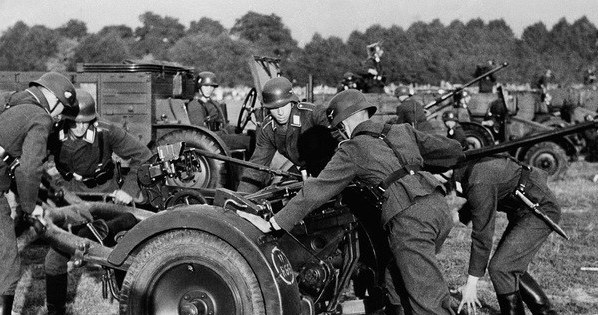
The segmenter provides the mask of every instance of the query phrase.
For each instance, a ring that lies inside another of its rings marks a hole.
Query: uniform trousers
[[[386,229],[388,240],[399,275],[393,276],[395,292],[391,292],[391,302],[393,293],[400,295],[402,304],[406,314],[454,314],[450,307],[450,297],[448,288],[441,271],[436,256],[449,233],[453,225],[449,208],[444,197],[438,191],[429,195],[415,198],[415,203],[392,218],[386,225]]]
[[[488,272],[492,281],[495,290],[497,294],[509,294],[519,290],[519,276],[526,272],[530,262],[552,231],[550,227],[542,220],[527,209],[523,208],[508,216],[509,222],[491,259],[488,266]],[[553,209],[549,206],[544,206],[542,210],[555,222],[559,222],[560,216],[558,209]]]
[[[14,295],[20,277],[21,269],[21,264],[18,252],[15,231],[14,221],[11,216],[11,209],[4,193],[0,193],[0,295]]]

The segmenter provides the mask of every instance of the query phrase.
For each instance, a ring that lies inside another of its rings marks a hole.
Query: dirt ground
[[[583,271],[582,267],[598,267],[598,234],[596,230],[598,223],[598,184],[592,181],[593,176],[598,173],[598,164],[590,164],[582,161],[573,163],[563,180],[551,183],[551,188],[555,191],[563,210],[562,226],[572,239],[567,241],[553,233],[537,255],[529,269],[530,273],[537,279],[552,300],[560,314],[598,314],[598,271]],[[73,269],[69,277],[69,313],[74,314],[117,314],[118,310],[117,302],[111,303],[102,299],[102,290],[100,278],[103,271],[99,268],[89,267]],[[40,244],[34,244],[23,253],[24,267],[13,311],[18,314],[45,314],[44,297],[45,288],[43,262],[47,248]],[[452,231],[439,257],[449,284],[453,289],[465,283],[467,266],[469,255],[471,228],[457,225]],[[478,314],[500,314],[490,279],[486,276],[479,281],[478,290],[483,307]],[[500,215],[495,239],[497,242],[506,225],[506,218]]]

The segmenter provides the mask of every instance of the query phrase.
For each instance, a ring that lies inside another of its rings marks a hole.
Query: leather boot
[[[519,291],[507,294],[497,294],[497,297],[501,312],[501,315],[525,315],[525,311],[522,299]]]
[[[50,275],[46,274],[46,302],[48,313],[48,315],[64,315],[66,311],[67,285],[68,287],[68,276],[65,272],[65,274],[55,275]]]
[[[558,313],[553,309],[551,304],[548,298],[541,288],[538,284],[528,272],[527,272],[520,276],[519,281],[520,292],[522,299],[525,303],[533,315],[557,315]]]
[[[14,295],[1,295],[0,298],[0,315],[11,315],[12,311],[12,307],[14,299]]]

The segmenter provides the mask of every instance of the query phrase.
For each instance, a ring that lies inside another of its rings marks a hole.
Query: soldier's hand
[[[260,216],[241,211],[237,211],[237,214],[245,219],[251,223],[264,233],[272,232],[272,227],[269,222],[265,220],[261,217]]]
[[[130,204],[133,200],[132,196],[129,195],[129,194],[122,190],[116,190],[110,195],[114,198],[114,202],[117,204],[121,204],[126,205]]]
[[[478,278],[470,275],[468,279],[466,284],[458,288],[456,291],[462,293],[462,299],[458,308],[457,313],[461,313],[462,308],[463,310],[466,305],[468,314],[477,314],[477,307],[482,307],[481,303],[477,297],[477,284]]]

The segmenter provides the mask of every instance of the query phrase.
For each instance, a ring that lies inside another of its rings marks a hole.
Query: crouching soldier
[[[556,314],[544,292],[527,271],[530,262],[552,231],[561,229],[555,224],[560,220],[561,212],[555,196],[547,186],[547,174],[541,170],[521,164],[508,155],[483,158],[454,171],[455,180],[461,184],[463,197],[468,200],[458,213],[462,223],[472,222],[472,241],[467,283],[459,289],[463,296],[459,309],[465,305],[475,312],[476,304],[480,305],[477,296],[477,280],[484,275],[487,268],[496,293],[502,314],[525,314],[522,301],[526,303],[532,314]],[[490,255],[492,247],[497,211],[506,212],[508,220],[508,225],[491,260]],[[531,201],[541,213],[536,215],[526,204]]]
[[[80,110],[76,116],[63,115],[63,120],[57,131],[50,136],[50,150],[54,158],[56,167],[66,181],[65,188],[75,192],[95,192],[112,193],[116,203],[127,204],[140,199],[140,190],[137,184],[137,168],[151,157],[151,151],[143,144],[121,128],[111,123],[98,119],[93,98],[87,91],[77,89],[77,94]],[[70,257],[51,249],[45,259],[47,305],[49,314],[65,314],[67,287],[67,263]],[[132,214],[123,214],[105,221],[101,220],[94,221],[93,225],[103,232],[105,246],[115,246],[114,235],[120,231],[131,227],[137,222]],[[117,172],[112,157],[113,153],[124,159],[130,159],[130,170],[124,178],[123,185],[119,187]],[[72,229],[80,236],[96,240],[92,231],[87,227],[79,227]]]

